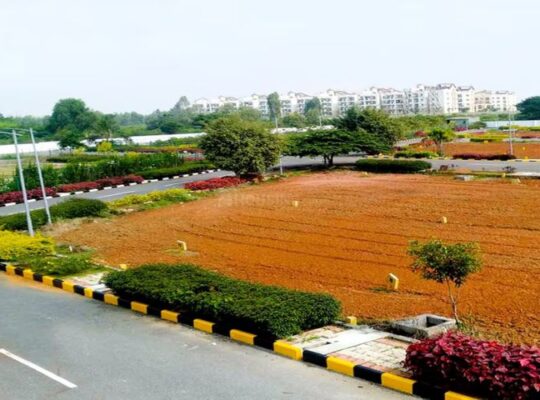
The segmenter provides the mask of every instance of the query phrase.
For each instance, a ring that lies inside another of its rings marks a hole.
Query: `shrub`
[[[423,171],[431,168],[430,163],[418,160],[402,160],[380,159],[361,159],[356,162],[356,169],[369,172],[392,173],[413,173]]]
[[[60,185],[57,191],[67,193],[71,193],[79,191],[87,191],[100,188],[97,182],[81,182],[77,183]]]
[[[143,177],[131,174],[133,175],[120,176],[122,177],[103,178],[96,181],[81,182],[69,184],[65,184],[58,187],[58,192],[69,192],[86,191],[96,189],[101,189],[105,187],[112,186],[123,185],[131,183],[141,183],[145,180]]]
[[[201,161],[199,162],[187,163],[181,166],[177,167],[167,168],[153,169],[136,172],[136,174],[141,176],[147,179],[160,179],[164,177],[168,177],[185,174],[205,171],[206,170],[212,168],[212,164],[206,161]]]
[[[489,160],[499,160],[504,161],[513,159],[517,159],[514,155],[506,154],[491,154],[471,153],[458,153],[453,155],[453,159],[469,159],[480,160],[484,159]]]
[[[107,275],[104,280],[107,286],[114,290],[120,296],[181,312],[192,312],[203,318],[207,318],[218,323],[227,323],[246,331],[278,337],[284,337],[298,333],[303,330],[319,327],[331,323],[340,315],[340,303],[330,295],[301,292],[278,287],[251,283],[234,279],[191,265],[169,265],[159,264],[145,266],[124,272],[113,272]]]
[[[99,200],[88,199],[72,198],[50,207],[51,216],[53,221],[64,219],[68,219],[86,217],[94,217],[101,216],[107,208],[106,204]],[[0,217],[0,227],[7,230],[27,230],[27,224],[25,212],[16,214]],[[31,217],[34,228],[44,226],[48,221],[44,209],[31,211]]]
[[[21,191],[14,191],[16,192],[11,192],[0,194],[0,206],[8,203],[23,203],[23,195]],[[34,199],[38,200],[43,198],[43,196],[41,188],[35,189],[27,190],[27,195],[28,199]],[[56,190],[53,188],[46,188],[45,191],[47,196],[53,196],[56,194]]]
[[[151,192],[146,194],[136,195],[129,195],[115,201],[108,203],[108,206],[113,209],[148,203],[158,203],[162,204],[167,203],[175,203],[191,201],[200,197],[185,189],[170,189],[168,190]]]
[[[24,234],[0,230],[0,260],[14,260],[31,257],[40,257],[52,255],[55,253],[55,247],[53,239],[37,234],[33,237]]]
[[[46,275],[61,276],[65,276],[72,275],[91,270],[97,269],[99,267],[91,260],[91,254],[87,253],[71,253],[73,254],[60,255],[48,257],[31,257],[19,259],[18,263],[31,269],[35,272]]]
[[[471,136],[470,141],[474,143],[491,142],[501,142],[508,136],[480,136],[476,137],[472,137]]]
[[[505,345],[492,341],[477,340],[456,332],[449,332],[438,337],[424,340],[410,345],[407,350],[405,365],[413,374],[416,378],[431,382],[438,382],[458,390],[468,390],[490,398],[514,400],[538,399],[540,395],[540,352],[538,348],[525,346]]]
[[[235,177],[224,177],[222,178],[216,178],[203,181],[193,182],[187,183],[183,186],[187,189],[192,190],[212,190],[229,187],[236,186],[247,182],[247,180],[241,178]]]
[[[434,153],[435,152],[423,151],[408,151],[404,150],[406,151],[399,151],[394,154],[395,159],[396,158],[414,158],[418,159],[423,158],[429,158],[438,157],[438,154]]]

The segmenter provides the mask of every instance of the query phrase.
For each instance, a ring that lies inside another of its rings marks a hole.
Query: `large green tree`
[[[110,141],[113,136],[119,129],[119,125],[115,118],[114,114],[101,114],[98,115],[93,127],[93,129],[100,137],[105,138]]]
[[[73,98],[59,100],[54,106],[52,114],[49,119],[49,131],[56,133],[64,129],[68,129],[78,133],[82,133],[92,127],[96,119],[95,113],[90,110],[82,100]]]
[[[517,104],[517,109],[519,112],[516,119],[525,120],[536,120],[540,119],[540,96],[533,96],[535,97],[530,97]]]
[[[359,130],[363,130],[388,146],[392,146],[402,135],[401,127],[399,123],[392,118],[384,111],[370,108],[361,110],[355,107],[349,109],[342,117],[336,119],[335,124],[337,128],[353,132]]]
[[[334,163],[334,157],[338,155],[345,155],[352,152],[365,152],[369,154],[375,154],[389,150],[389,147],[380,141],[376,140],[373,136],[362,130],[349,131],[343,130],[316,130],[301,134],[292,134],[287,136],[286,154],[301,157],[307,156],[309,157],[322,156],[326,166],[331,167]]]
[[[306,123],[305,118],[302,114],[298,113],[294,112],[296,113],[291,113],[287,115],[282,118],[282,124],[287,127],[300,128],[301,128],[305,127]]]
[[[281,103],[278,92],[273,92],[267,96],[267,99],[269,114],[270,119],[275,120],[280,118],[281,114]]]
[[[237,115],[232,115],[210,122],[207,126],[207,134],[201,139],[200,146],[204,151],[206,158],[219,168],[233,171],[239,175],[260,174],[276,163],[281,152],[281,142],[278,136],[270,133],[264,123],[260,122],[243,120]]]

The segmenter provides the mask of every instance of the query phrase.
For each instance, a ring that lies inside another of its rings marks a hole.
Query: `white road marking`
[[[175,183],[163,185],[166,187],[176,186],[180,184],[180,183],[177,182]]]
[[[46,376],[71,389],[73,389],[78,386],[61,377],[35,364],[16,355],[11,353],[4,349],[0,349],[0,354],[3,354],[8,357]]]
[[[105,195],[97,197],[95,197],[99,199],[102,198],[106,198],[111,197],[124,195],[130,193],[135,193],[135,191],[123,191],[125,192],[118,193],[107,195]]]

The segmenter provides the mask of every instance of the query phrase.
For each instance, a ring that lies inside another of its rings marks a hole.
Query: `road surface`
[[[70,294],[16,277],[10,277],[0,274],[0,383],[0,400],[176,400],[251,399],[338,400],[404,400],[414,398],[364,381],[329,372],[322,368],[287,359],[266,351],[233,342],[216,335],[208,335],[192,329]]]
[[[142,185],[120,188],[115,188],[105,191],[101,191],[60,198],[54,198],[48,201],[51,205],[72,197],[76,197],[96,199],[107,201],[115,200],[130,194],[140,194],[177,187],[181,187],[185,183],[234,174],[232,172],[218,171],[219,172],[172,180],[155,182]],[[443,165],[466,168],[477,171],[503,171],[504,168],[510,166],[516,169],[516,172],[533,172],[540,173],[540,162],[515,162],[493,161],[453,160],[428,160],[432,165],[433,168],[438,169]],[[304,167],[322,165],[322,158],[311,158],[283,157],[282,163],[284,168]],[[6,207],[0,207],[0,215],[7,215],[24,212],[24,207],[21,203],[17,205]],[[352,165],[360,157],[337,157],[333,160],[336,165]],[[42,201],[38,201],[30,203],[31,209],[39,209],[44,207]],[[280,168],[276,165],[275,169]]]

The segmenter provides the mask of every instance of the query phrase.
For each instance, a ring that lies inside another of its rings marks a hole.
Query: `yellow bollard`
[[[181,250],[185,252],[186,250],[187,252],[187,245],[185,241],[177,240],[177,244],[180,246]]]
[[[447,224],[448,222],[448,221],[447,217],[443,216],[441,219],[441,223],[443,224]]]
[[[356,325],[358,324],[357,317],[353,316],[347,316],[346,319],[346,323],[350,325]]]
[[[395,275],[391,273],[388,276],[388,280],[392,286],[392,290],[397,291],[399,287],[399,278]]]
[[[293,201],[292,203],[293,207],[298,207],[299,205],[299,201]]]
[[[128,268],[126,264],[121,264],[119,265],[121,270],[127,270]]]

